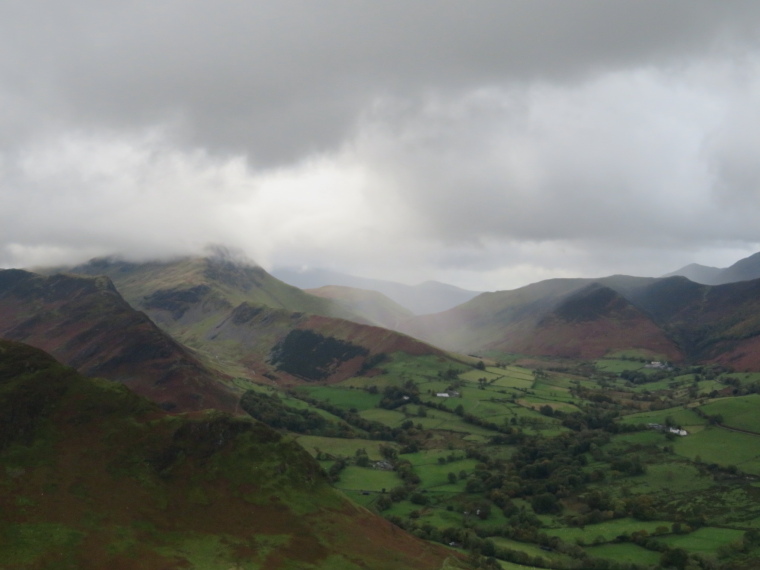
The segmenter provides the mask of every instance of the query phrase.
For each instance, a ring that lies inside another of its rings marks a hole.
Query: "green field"
[[[401,483],[395,472],[355,466],[347,466],[340,474],[340,478],[335,486],[342,490],[366,491],[379,492],[383,489],[389,490]]]
[[[613,436],[611,442],[611,446],[627,448],[633,446],[641,446],[662,445],[666,440],[663,432],[656,430],[647,430],[638,432],[626,433]]]
[[[641,370],[643,371],[645,363],[637,360],[627,360],[606,358],[594,361],[596,368],[600,371],[618,374],[618,373],[629,370]]]
[[[760,382],[760,372],[750,372],[740,373],[729,373],[724,375],[725,378],[733,379],[737,379],[743,384],[748,384],[753,383]]]
[[[544,386],[551,386],[557,388],[568,390],[574,386],[574,384],[572,380],[566,376],[555,373],[550,374],[535,381],[535,387]]]
[[[533,385],[534,379],[532,375],[528,375],[517,373],[511,367],[507,374],[496,380],[492,385],[493,387],[500,388],[530,389]]]
[[[663,538],[661,541],[673,547],[682,548],[691,552],[706,554],[714,554],[720,547],[742,538],[744,533],[740,530],[721,528],[703,527],[685,535],[673,535]]]
[[[415,424],[421,424],[425,429],[449,431],[464,434],[487,436],[495,435],[493,431],[474,425],[465,422],[456,415],[448,412],[442,412],[438,410],[432,410],[427,412],[427,416],[423,418],[414,418]]]
[[[655,411],[638,413],[624,416],[621,420],[621,423],[630,424],[645,424],[654,423],[664,425],[670,420],[673,425],[685,427],[688,432],[688,426],[699,426],[707,424],[707,420],[699,416],[694,410],[679,407],[677,408],[671,408]]]
[[[456,484],[450,484],[448,478],[449,473],[458,474],[463,471],[469,475],[478,463],[475,459],[464,459],[448,464],[440,465],[436,463],[432,464],[428,464],[416,465],[415,472],[419,475],[422,480],[422,485],[427,489],[443,492],[451,492],[455,490],[461,493],[464,489],[464,481],[458,479]]]
[[[407,416],[400,411],[377,408],[373,408],[371,409],[365,410],[359,413],[360,416],[368,420],[375,421],[391,427],[398,427],[401,423],[407,419]]]
[[[544,569],[533,566],[526,565],[522,565],[500,560],[497,561],[503,570],[542,570]]]
[[[709,416],[718,415],[722,416],[722,424],[729,427],[753,432],[760,433],[760,394],[752,394],[740,397],[724,398],[714,400],[700,407],[700,410]]]
[[[760,518],[760,491],[746,491],[752,481],[742,481],[742,487],[725,484],[709,470],[734,466],[747,473],[760,475],[760,438],[711,425],[696,409],[695,387],[701,395],[725,385],[715,379],[694,381],[694,374],[673,371],[671,377],[639,385],[606,375],[600,377],[561,372],[534,371],[517,366],[451,369],[452,365],[434,358],[419,359],[397,354],[385,363],[385,375],[353,378],[338,385],[301,387],[297,392],[348,410],[356,409],[361,417],[400,431],[402,438],[392,444],[402,468],[414,474],[414,484],[405,484],[401,473],[357,466],[357,450],[364,450],[372,461],[378,461],[387,442],[298,436],[298,442],[316,456],[318,450],[332,458],[342,457],[347,462],[334,485],[359,504],[373,510],[382,505],[382,514],[402,522],[421,536],[433,529],[472,528],[498,546],[523,553],[529,561],[573,565],[570,555],[543,549],[537,543],[498,536],[504,527],[522,528],[489,499],[487,485],[479,492],[478,481],[497,481],[519,452],[522,444],[496,445],[492,443],[515,431],[544,443],[557,436],[574,439],[578,433],[561,424],[567,416],[584,417],[591,409],[616,410],[616,421],[623,425],[667,424],[688,429],[688,436],[677,436],[653,429],[609,434],[585,454],[586,462],[578,469],[594,478],[555,514],[536,514],[530,498],[511,497],[512,508],[541,522],[540,532],[560,538],[568,545],[580,545],[588,555],[618,563],[657,565],[662,554],[618,538],[641,532],[693,553],[713,555],[720,546],[731,543]],[[739,429],[760,428],[752,410],[760,404],[760,395],[712,400],[698,410],[707,415],[721,414]],[[595,519],[567,526],[567,520],[581,520],[589,511],[581,506],[596,491],[607,493],[610,502],[604,517],[621,512],[629,516],[599,522]],[[385,388],[390,386],[414,390],[421,403],[403,403],[393,409],[379,408]],[[700,516],[709,523],[704,529],[685,534],[671,534],[674,523]],[[643,364],[620,359],[597,360],[597,371],[614,372]],[[614,461],[635,455],[644,465],[643,473],[631,477]],[[654,510],[643,521],[630,515],[629,501],[650,500]],[[487,506],[491,512],[485,520],[462,513],[476,505]],[[497,485],[494,497],[526,481],[512,473],[501,492]],[[311,407],[305,402],[286,396],[285,401],[294,407]],[[466,458],[468,448],[484,454],[486,459]],[[491,461],[503,461],[500,471],[489,473]],[[322,466],[329,470],[337,460],[322,457]],[[454,390],[459,394],[445,399],[435,394]],[[501,561],[503,568],[518,568],[513,564]],[[399,498],[397,490],[405,488],[407,494]],[[488,422],[493,428],[479,426],[476,422]],[[594,396],[604,397],[598,408]]]
[[[516,541],[507,538],[499,537],[493,537],[492,540],[497,547],[503,548],[525,553],[533,557],[541,557],[548,561],[567,562],[572,560],[570,557],[551,550],[546,550],[535,544]]]
[[[546,529],[546,533],[552,536],[557,536],[566,542],[572,543],[579,541],[589,544],[600,541],[605,542],[613,541],[619,536],[641,531],[646,531],[650,534],[654,533],[657,528],[664,527],[670,528],[671,524],[669,521],[640,521],[630,518],[622,518],[591,525],[587,525],[583,528],[572,527],[557,529]]]
[[[734,465],[749,473],[760,475],[760,436],[756,436],[737,432],[731,432],[718,427],[708,427],[686,437],[677,438],[674,442],[674,449],[678,454],[693,460],[698,458],[702,461],[708,463],[714,463],[725,466]]]
[[[361,439],[334,438],[306,435],[299,435],[295,438],[299,446],[300,445],[314,457],[318,450],[333,456],[354,457],[358,449],[364,449],[370,459],[376,461],[382,459],[379,450],[379,445],[389,445],[393,447],[398,445],[392,442],[384,442]]]
[[[359,410],[364,410],[376,407],[383,396],[376,394],[372,394],[364,390],[325,386],[305,386],[298,389],[298,393],[303,393],[312,398],[325,401],[346,410],[354,409]]]
[[[651,551],[644,548],[633,543],[616,543],[614,544],[604,544],[596,546],[587,547],[586,550],[592,557],[602,558],[622,563],[631,563],[657,565],[661,557],[660,553]]]
[[[524,397],[518,401],[527,407],[538,410],[543,406],[547,405],[554,410],[559,410],[568,413],[580,412],[580,409],[575,405],[567,402],[561,401],[558,397],[553,395],[550,391],[546,391],[547,396],[542,396],[541,392],[537,392],[538,395]]]
[[[670,494],[689,493],[710,488],[714,484],[711,478],[701,474],[699,470],[691,464],[686,462],[670,462],[647,466],[647,471],[644,475],[633,478],[628,489],[633,494],[645,494],[666,493]]]
[[[460,379],[470,382],[477,382],[479,379],[484,378],[489,382],[497,380],[505,376],[504,371],[498,371],[498,372],[487,370],[470,370],[464,373],[458,375]],[[491,369],[495,371],[500,369]]]

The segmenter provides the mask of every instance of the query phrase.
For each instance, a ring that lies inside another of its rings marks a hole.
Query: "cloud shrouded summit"
[[[508,288],[547,277],[617,273],[660,274],[692,261],[724,266],[758,249],[757,211],[760,206],[760,45],[760,6],[756,2],[502,1],[418,3],[286,0],[278,3],[130,2],[114,6],[91,2],[6,2],[0,11],[0,264],[8,266],[81,260],[94,255],[121,253],[136,258],[199,252],[209,242],[240,248],[263,265],[325,266],[343,271],[412,282],[432,278],[475,289]]]

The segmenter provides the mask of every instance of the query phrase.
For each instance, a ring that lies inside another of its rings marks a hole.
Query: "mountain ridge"
[[[315,296],[331,299],[345,305],[353,312],[367,316],[370,320],[376,324],[396,331],[403,322],[414,316],[412,312],[378,291],[338,285],[327,285],[314,289],[309,289],[305,291]]]
[[[385,280],[359,277],[322,269],[300,270],[285,268],[273,269],[272,274],[283,281],[305,289],[314,289],[328,285],[343,286],[378,291],[415,314],[427,314],[440,312],[451,308],[469,300],[481,292],[471,291],[447,284],[429,280],[413,286]]]
[[[218,258],[181,258],[173,261],[136,264],[110,260],[96,260],[66,271],[88,275],[105,274],[113,280],[115,286],[134,307],[146,313],[155,323],[179,342],[195,351],[206,365],[232,377],[240,377],[261,382],[295,383],[314,380],[292,375],[273,363],[273,355],[292,330],[309,330],[323,338],[360,345],[364,351],[349,362],[339,359],[329,369],[332,373],[318,380],[337,381],[361,370],[366,372],[369,364],[379,362],[378,350],[397,350],[429,354],[447,358],[443,351],[395,331],[373,325],[371,318],[361,318],[354,310],[354,305],[312,295],[278,280],[259,267]]]
[[[537,283],[514,290],[483,294],[452,310],[434,315],[417,317],[406,323],[405,332],[449,350],[476,352],[524,353],[531,355],[596,358],[621,350],[638,349],[662,360],[716,362],[744,369],[760,370],[760,360],[754,352],[760,341],[760,279],[715,286],[697,284],[684,277],[650,278],[611,276],[598,279],[556,279]],[[604,307],[610,301],[617,309],[605,315]],[[578,311],[585,312],[585,318],[578,319]]]
[[[726,268],[718,268],[692,263],[662,277],[679,276],[684,276],[697,283],[709,285],[718,285],[756,279],[760,278],[760,251],[747,257],[743,258]]]
[[[87,277],[67,275],[44,276],[22,270],[0,270],[0,337],[24,342],[50,352],[57,358],[85,374],[104,377],[122,382],[137,392],[172,409],[195,410],[213,407],[232,411],[238,398],[223,382],[221,377],[207,369],[194,355],[155,325],[145,314],[135,310],[125,301],[107,276]]]

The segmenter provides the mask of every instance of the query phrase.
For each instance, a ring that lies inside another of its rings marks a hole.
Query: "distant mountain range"
[[[415,355],[444,353],[436,347],[464,354],[518,354],[575,358],[597,358],[617,351],[636,350],[655,359],[700,362],[720,362],[741,369],[760,369],[760,280],[751,280],[717,286],[698,284],[684,277],[652,278],[613,276],[601,279],[552,279],[509,291],[483,293],[445,311],[415,316],[380,292],[335,285],[307,291],[285,284],[259,267],[217,256],[138,264],[104,258],[67,270],[73,273],[109,276],[116,288],[134,308],[144,312],[169,335],[194,351],[193,355],[208,368],[226,377],[263,378],[286,384],[318,380],[337,381],[368,370],[380,355],[400,350]],[[306,349],[323,359],[308,366],[292,365]],[[758,259],[755,255],[723,271],[736,276]],[[369,286],[372,280],[351,279]],[[315,272],[325,279],[336,274]],[[435,285],[442,291],[457,289]]]
[[[664,277],[677,276],[683,276],[697,283],[712,285],[717,285],[755,279],[760,278],[760,252],[744,258],[727,268],[719,268],[695,264],[690,264],[664,276]]]
[[[401,323],[415,316],[412,312],[378,291],[337,285],[330,285],[312,289],[306,289],[307,293],[327,299],[331,299],[345,306],[354,313],[369,319],[381,326],[395,330],[399,328]]]
[[[403,307],[417,315],[434,313],[450,309],[467,301],[480,294],[480,292],[467,290],[450,285],[434,281],[428,281],[414,286],[383,280],[363,278],[323,269],[300,270],[285,268],[272,270],[272,275],[285,282],[303,289],[314,289],[326,286],[343,286],[380,292]]]
[[[576,358],[598,358],[614,352],[635,349],[654,358],[681,361],[718,362],[743,370],[760,370],[760,279],[717,286],[700,285],[680,276],[663,279],[613,276],[601,279],[557,279],[545,281],[514,290],[483,294],[457,308],[435,315],[420,316],[406,323],[403,328],[407,333],[447,349],[472,353],[515,353]]]

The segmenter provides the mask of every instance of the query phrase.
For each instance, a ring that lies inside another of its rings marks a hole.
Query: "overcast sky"
[[[432,278],[476,290],[508,289],[550,277],[662,274],[692,262],[724,267],[760,249],[760,3],[755,0],[431,0],[123,1],[4,0],[0,5],[0,267],[76,262],[116,252],[134,259],[201,252],[211,243],[236,248],[264,266],[318,267],[412,283]]]

